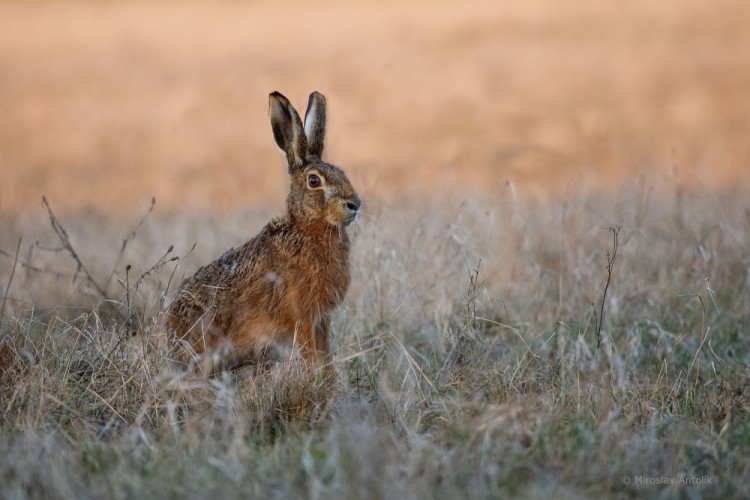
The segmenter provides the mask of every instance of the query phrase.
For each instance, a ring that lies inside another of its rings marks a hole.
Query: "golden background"
[[[258,2],[8,2],[0,4],[0,213],[38,211],[42,194],[59,210],[133,211],[155,196],[162,211],[226,210],[249,204],[281,204],[286,192],[286,174],[267,122],[267,94],[281,90],[303,113],[309,91],[318,90],[327,95],[329,108],[327,159],[345,168],[356,187],[369,198],[393,202],[415,196],[471,195],[479,197],[506,195],[508,180],[525,196],[561,195],[572,186],[613,187],[646,174],[698,187],[737,186],[750,165],[750,3],[739,1],[634,1],[622,2],[537,0],[529,2]]]

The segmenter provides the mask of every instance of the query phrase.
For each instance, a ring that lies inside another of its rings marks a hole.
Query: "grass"
[[[62,238],[42,211],[1,222],[0,287],[8,286],[0,349],[0,481],[4,498],[188,497],[368,498],[625,497],[721,497],[750,495],[750,335],[750,215],[741,189],[697,193],[643,183],[612,193],[569,193],[564,199],[539,202],[499,194],[494,198],[392,205],[371,204],[355,228],[354,280],[334,325],[336,387],[324,389],[300,365],[292,350],[283,350],[280,362],[198,381],[169,365],[161,324],[164,301],[182,277],[257,231],[270,214],[259,209],[225,215],[162,215],[157,208],[140,223],[97,214],[66,215],[58,221],[88,274],[60,247]],[[615,261],[610,227],[621,226]],[[18,258],[14,254],[19,235],[23,237]]]

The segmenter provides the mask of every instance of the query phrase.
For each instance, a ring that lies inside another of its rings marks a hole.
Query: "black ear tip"
[[[287,99],[284,95],[277,91],[274,91],[269,94],[269,100],[276,100],[287,101]]]
[[[308,104],[310,104],[316,101],[320,103],[320,102],[325,103],[325,99],[324,95],[317,91],[313,91],[309,96]]]

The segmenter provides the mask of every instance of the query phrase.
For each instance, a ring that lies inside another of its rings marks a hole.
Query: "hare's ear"
[[[272,92],[269,96],[269,116],[275,141],[279,148],[286,156],[290,173],[304,165],[307,148],[307,144],[302,123],[298,114],[287,98],[278,92]]]
[[[325,97],[321,94],[317,92],[310,93],[307,109],[305,114],[304,129],[308,145],[307,154],[320,159],[323,151],[326,122],[326,104]]]

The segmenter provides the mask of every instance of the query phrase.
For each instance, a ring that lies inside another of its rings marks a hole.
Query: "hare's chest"
[[[291,321],[309,317],[316,317],[323,313],[330,312],[342,302],[350,284],[349,255],[348,241],[331,239],[336,236],[326,229],[310,234],[288,234],[282,239],[289,244],[279,246],[285,249],[268,256],[269,268],[274,271],[270,279],[265,280],[267,285],[273,292],[264,295],[277,297],[279,306],[276,315]]]
[[[338,259],[332,259],[318,266],[314,265],[309,269],[306,278],[305,283],[301,291],[305,296],[305,302],[312,305],[319,312],[326,312],[335,308],[342,302],[350,284],[350,274],[348,266],[348,262],[343,262]]]

